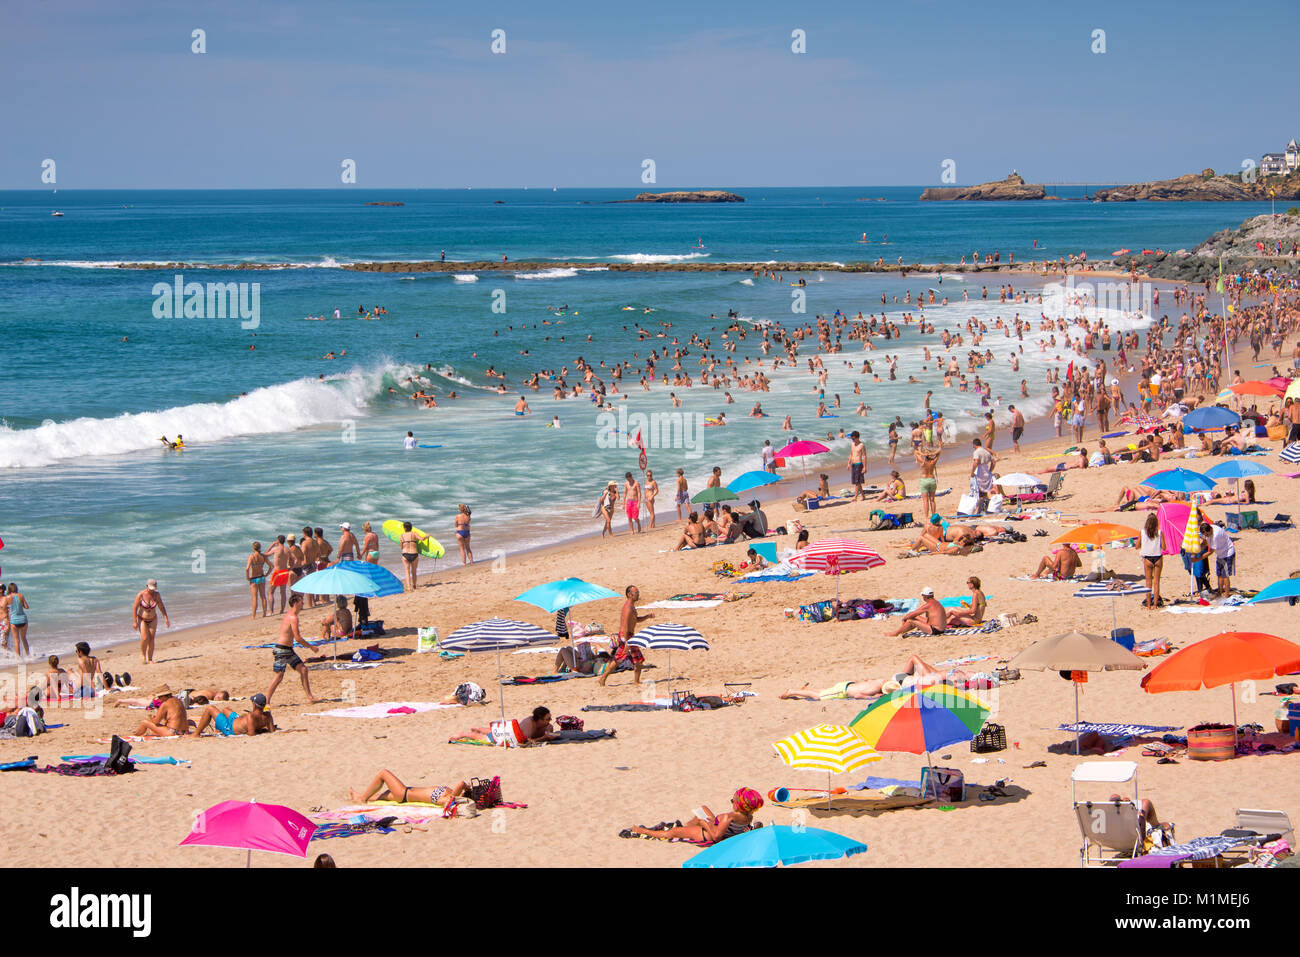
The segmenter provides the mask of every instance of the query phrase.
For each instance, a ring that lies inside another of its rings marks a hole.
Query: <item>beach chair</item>
[[[1064,471],[1058,471],[1051,474],[1045,489],[1044,494],[1046,499],[1053,499],[1063,486],[1065,477]]]
[[[1294,830],[1288,814],[1282,810],[1254,809],[1242,808],[1235,811],[1234,826],[1230,831],[1250,831],[1268,840],[1283,839],[1294,846]],[[1237,836],[1225,830],[1224,836]]]
[[[1146,835],[1141,813],[1137,782],[1137,763],[1129,761],[1090,761],[1080,763],[1071,775],[1072,802],[1081,835],[1080,859],[1082,867],[1101,867],[1117,865],[1119,861],[1141,856]],[[1112,787],[1132,782],[1133,798],[1124,800],[1079,801],[1078,784],[1103,784]]]

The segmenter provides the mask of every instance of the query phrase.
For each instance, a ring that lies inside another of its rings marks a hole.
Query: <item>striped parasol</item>
[[[1300,441],[1287,445],[1280,454],[1280,459],[1285,462],[1292,464],[1300,463]]]
[[[635,634],[628,640],[628,644],[648,649],[659,649],[668,651],[668,669],[670,692],[672,680],[671,657],[672,651],[709,650],[709,644],[699,631],[691,627],[679,624],[665,622],[655,624]]]
[[[1202,541],[1200,530],[1200,518],[1198,506],[1193,503],[1189,508],[1187,521],[1183,537],[1180,546],[1180,550],[1189,573],[1192,577],[1192,586],[1191,591],[1194,595],[1196,591],[1195,577],[1192,573],[1194,566],[1189,560],[1189,556],[1196,555],[1201,551]]]
[[[811,544],[790,559],[790,564],[809,571],[820,571],[836,576],[836,599],[839,592],[839,575],[883,566],[886,562],[876,551],[863,543],[847,539],[825,539]]]
[[[1074,593],[1074,597],[1088,598],[1109,597],[1112,601],[1112,620],[1113,628],[1118,629],[1117,614],[1114,598],[1139,594],[1149,594],[1152,590],[1139,582],[1128,582],[1118,579],[1112,579],[1111,581],[1090,583]]]
[[[830,804],[832,774],[849,772],[883,758],[861,737],[845,726],[822,724],[774,742],[773,746],[785,764],[795,769],[824,770],[828,776],[827,792],[828,808]]]
[[[481,652],[496,651],[499,683],[502,678],[500,652],[504,649],[510,649],[529,644],[553,642],[556,638],[554,634],[530,623],[500,618],[493,618],[463,626],[452,633],[446,640],[438,643],[443,650],[467,652]],[[504,695],[500,695],[502,720],[505,720]]]

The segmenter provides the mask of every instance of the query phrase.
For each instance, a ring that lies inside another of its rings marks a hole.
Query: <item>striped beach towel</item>
[[[943,632],[943,637],[972,635],[977,634],[986,634],[995,632],[1001,629],[1000,623],[996,621],[989,621],[980,625],[957,628],[951,628]],[[925,633],[919,630],[914,630],[904,633],[903,637],[925,636]]]
[[[1150,726],[1139,724],[1081,722],[1077,724],[1060,724],[1057,729],[1076,733],[1091,732],[1109,736],[1140,736],[1175,731],[1180,729],[1172,726]]]

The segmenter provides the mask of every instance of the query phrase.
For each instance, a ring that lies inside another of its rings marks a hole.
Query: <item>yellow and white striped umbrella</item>
[[[1194,555],[1201,551],[1201,537],[1199,527],[1200,523],[1198,508],[1194,503],[1189,510],[1185,533],[1180,547],[1183,552]]]
[[[834,773],[846,773],[883,758],[861,737],[847,727],[823,724],[794,734],[772,744],[783,761],[792,768],[818,770]]]

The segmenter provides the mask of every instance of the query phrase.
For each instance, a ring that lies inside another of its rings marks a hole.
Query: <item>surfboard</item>
[[[1119,431],[1105,434],[1101,437],[1107,439],[1121,437],[1129,433],[1125,431]]]
[[[836,418],[840,416],[837,414],[825,414],[818,417],[821,418]]]
[[[445,549],[437,540],[431,537],[426,537],[420,544],[419,552],[423,557],[440,558],[445,555]],[[383,523],[382,529],[386,537],[395,542],[399,542],[403,533],[402,522],[391,518]],[[413,527],[412,531],[416,534],[423,537],[428,535],[423,530]]]
[[[440,444],[420,444],[416,447],[424,449],[437,449],[443,446]]]

